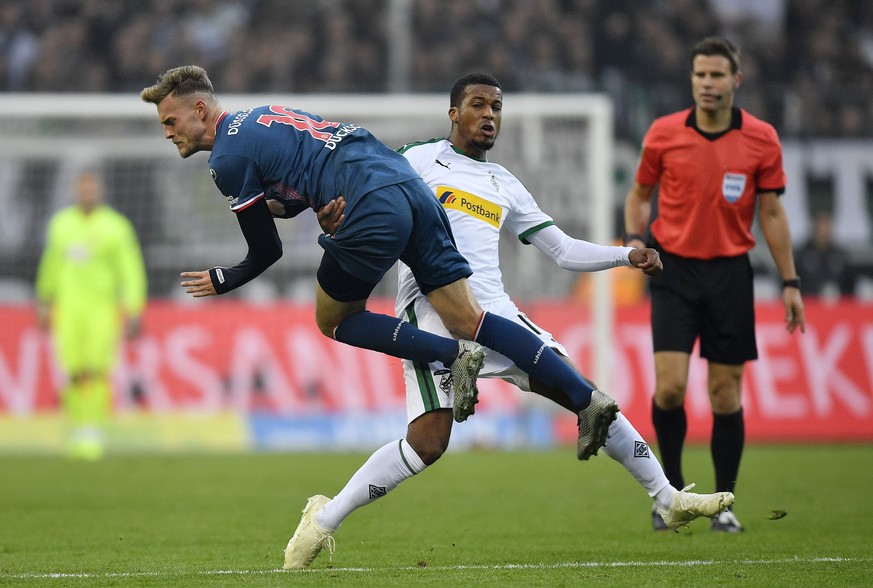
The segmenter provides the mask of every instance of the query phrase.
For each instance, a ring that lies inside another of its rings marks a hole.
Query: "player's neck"
[[[696,123],[699,130],[708,133],[717,133],[725,131],[730,128],[732,121],[732,108],[730,104],[726,107],[721,107],[715,110],[702,109],[698,106],[695,110]]]
[[[476,147],[467,141],[461,142],[454,134],[449,137],[449,140],[455,151],[470,158],[480,161],[486,161],[486,151]]]

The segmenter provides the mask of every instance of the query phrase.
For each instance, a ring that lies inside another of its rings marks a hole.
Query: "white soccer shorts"
[[[411,422],[423,414],[440,408],[451,408],[453,399],[446,382],[449,370],[439,362],[428,364],[414,362],[410,360],[402,360],[406,393],[408,422]],[[524,391],[530,391],[529,377],[508,358],[494,350],[486,349],[485,363],[479,375],[480,378],[500,378],[513,384]],[[534,323],[509,300],[501,300],[489,305],[481,305],[485,311],[501,316],[522,326],[533,333],[551,348],[563,355],[568,355],[566,349],[554,339],[551,334]],[[408,311],[403,318],[426,331],[446,337],[452,337],[427,299],[419,296],[414,301],[412,317]]]

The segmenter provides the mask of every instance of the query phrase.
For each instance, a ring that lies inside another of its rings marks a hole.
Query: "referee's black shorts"
[[[680,257],[659,249],[664,268],[663,272],[650,279],[653,347],[655,351],[679,351],[691,354],[696,338],[700,337],[700,356],[716,363],[737,365],[757,358],[754,309],[753,272],[748,255],[703,260]]]

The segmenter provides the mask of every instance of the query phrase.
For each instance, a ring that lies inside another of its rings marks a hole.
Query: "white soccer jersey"
[[[505,291],[499,266],[498,246],[500,229],[505,225],[524,242],[526,237],[547,226],[554,224],[552,218],[541,211],[533,197],[518,179],[501,165],[475,159],[457,152],[448,139],[437,139],[429,142],[409,144],[400,150],[433,191],[448,215],[457,247],[469,263],[474,273],[468,281],[475,299],[484,305],[509,298]],[[398,317],[420,292],[409,268],[400,262],[396,308]]]

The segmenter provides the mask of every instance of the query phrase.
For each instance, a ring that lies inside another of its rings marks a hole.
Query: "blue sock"
[[[361,311],[349,315],[342,320],[335,330],[334,335],[336,340],[352,346],[376,351],[392,356],[424,363],[440,361],[447,367],[451,365],[458,355],[459,345],[457,340],[428,333],[398,318],[366,311]]]
[[[494,314],[486,312],[483,317],[476,338],[477,342],[508,357],[531,377],[549,386],[557,388],[565,392],[577,408],[577,412],[585,408],[590,404],[593,387],[572,367],[568,364],[553,350],[532,333],[509,320]]]

